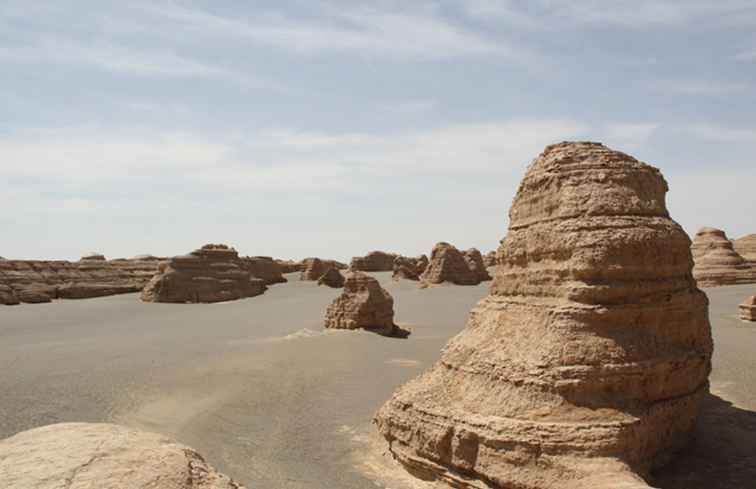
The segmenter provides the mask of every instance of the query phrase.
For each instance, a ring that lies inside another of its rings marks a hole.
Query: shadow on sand
[[[746,489],[756,487],[756,412],[736,407],[729,402],[715,395],[709,395],[704,402],[703,410],[699,417],[693,441],[671,463],[654,474],[651,484],[661,489]]]

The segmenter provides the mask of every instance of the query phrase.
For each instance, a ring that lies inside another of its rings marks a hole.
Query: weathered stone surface
[[[376,415],[376,423],[394,455],[410,472],[461,488],[493,487],[527,489],[647,487],[641,479],[651,467],[663,463],[687,440],[708,387],[712,348],[707,299],[693,279],[689,237],[669,216],[665,204],[667,185],[658,169],[596,143],[563,143],[549,146],[530,165],[511,206],[509,232],[498,250],[499,263],[490,292],[472,311],[466,328],[446,345],[436,366],[400,388]]]
[[[733,243],[735,251],[753,266],[756,266],[756,234],[749,234],[734,241]]]
[[[20,301],[13,289],[6,285],[0,284],[0,304],[5,305],[16,305],[20,303]]]
[[[57,287],[57,297],[63,299],[78,299],[100,297],[120,294],[138,292],[141,288],[133,284],[82,283],[67,283]]]
[[[365,329],[391,336],[396,330],[393,320],[393,299],[389,293],[381,287],[376,279],[360,271],[350,271],[347,276],[344,286],[344,291],[327,309],[325,321],[325,328],[342,329]]]
[[[305,281],[316,281],[326,273],[330,267],[327,266],[323,261],[318,258],[307,258],[302,261],[303,265],[303,268],[300,274],[300,280]]]
[[[421,277],[421,281],[432,284],[439,284],[445,282],[452,283],[458,285],[478,285],[481,281],[480,275],[470,268],[464,255],[456,248],[450,244],[445,242],[439,242],[434,247],[431,254],[429,263]]]
[[[236,251],[226,245],[216,244],[208,244],[188,255],[174,257],[170,261],[161,263],[159,271],[143,289],[141,297],[145,302],[205,303],[220,302],[258,296],[267,289],[263,280],[252,276],[245,268]]]
[[[478,278],[480,282],[492,280],[492,278],[488,272],[484,263],[480,251],[475,248],[470,248],[464,252],[464,257],[467,264],[470,269]]]
[[[99,253],[94,252],[89,254],[88,254],[81,257],[80,261],[92,260],[93,261],[106,261],[106,259],[104,255]]]
[[[428,265],[428,259],[426,255],[421,255],[415,258],[402,256],[398,256],[394,259],[392,279],[396,280],[403,279],[416,281],[420,279],[420,277]]]
[[[298,262],[291,260],[286,260],[276,259],[275,261],[279,266],[283,274],[289,273],[298,272],[302,271],[304,266],[302,262]]]
[[[244,489],[241,485],[219,473],[192,449],[159,435],[111,424],[63,423],[36,428],[0,441],[0,480],[4,489]]]
[[[279,264],[270,257],[259,256],[253,257],[245,257],[241,259],[242,265],[252,276],[263,280],[266,285],[271,285],[279,283],[286,283],[287,279],[282,274],[282,270]]]
[[[693,275],[699,286],[704,287],[738,284],[756,283],[756,268],[752,266],[734,250],[733,244],[726,236],[725,232],[716,228],[705,227],[698,231],[693,241],[691,248],[694,261]]]
[[[747,298],[744,302],[739,305],[740,313],[740,319],[748,321],[756,321],[756,294]]]
[[[345,282],[345,278],[340,271],[334,268],[329,268],[318,280],[318,285],[325,285],[334,288],[339,288],[343,287]]]
[[[381,251],[372,251],[363,257],[353,257],[350,264],[350,269],[353,270],[373,272],[388,271],[392,271],[395,258],[399,255],[392,253],[388,253]]]
[[[485,266],[488,267],[495,267],[497,264],[497,254],[496,250],[492,250],[483,257],[483,261]]]

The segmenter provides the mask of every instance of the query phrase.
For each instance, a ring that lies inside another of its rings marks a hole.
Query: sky
[[[73,259],[95,250],[111,258],[150,253],[161,257],[185,253],[209,242],[230,244],[243,254],[299,259],[311,255],[345,260],[377,248],[416,256],[443,239],[461,248],[494,249],[506,234],[508,209],[527,165],[548,144],[565,140],[596,140],[660,168],[671,186],[667,199],[671,215],[691,234],[704,225],[723,228],[731,238],[756,232],[756,0],[547,0],[329,1],[313,0],[239,1],[215,0],[104,2],[100,0],[0,1],[0,256],[21,259]]]

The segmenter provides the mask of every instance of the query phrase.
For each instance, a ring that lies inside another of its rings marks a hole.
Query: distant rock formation
[[[648,488],[641,478],[653,467],[664,463],[686,442],[708,388],[712,349],[707,298],[692,279],[690,241],[683,229],[669,217],[665,204],[667,185],[659,170],[597,143],[563,143],[549,146],[530,165],[511,206],[509,231],[499,250],[499,265],[489,294],[472,311],[466,328],[447,344],[437,365],[400,388],[378,413],[375,420],[394,457],[411,472],[427,480],[439,479],[456,488],[502,487],[524,489]]]
[[[303,268],[303,262],[296,262],[292,260],[286,260],[276,259],[275,261],[279,266],[283,274],[291,273],[296,272],[300,272]]]
[[[328,267],[323,261],[318,258],[307,258],[302,261],[303,268],[300,274],[300,280],[305,281],[317,281],[332,267]]]
[[[271,285],[279,283],[286,283],[287,279],[282,274],[282,270],[279,264],[270,257],[259,256],[253,257],[245,257],[241,259],[242,266],[245,270],[249,271],[252,276],[263,280],[266,285]]]
[[[381,287],[376,279],[360,271],[350,271],[347,276],[344,286],[344,291],[327,309],[325,321],[325,328],[342,329],[365,329],[387,335],[394,335],[397,329],[393,321],[393,299],[389,293]]]
[[[726,285],[756,283],[756,268],[751,266],[747,261],[734,250],[733,244],[726,236],[725,232],[716,228],[705,227],[698,231],[693,241],[691,248],[694,261],[693,275],[700,287],[712,287]]]
[[[428,265],[428,259],[426,255],[421,255],[415,258],[402,256],[398,256],[394,259],[392,279],[396,280],[403,279],[416,281],[420,279],[420,277]]]
[[[353,257],[349,267],[351,270],[372,272],[392,271],[395,258],[399,255],[392,253],[388,253],[381,251],[372,251],[363,257]]]
[[[439,242],[434,247],[431,254],[429,263],[420,278],[424,282],[432,284],[438,284],[447,282],[458,285],[478,285],[481,281],[480,274],[470,268],[464,255],[456,248],[450,244],[445,242]]]
[[[93,261],[106,261],[106,259],[104,255],[99,253],[94,252],[89,254],[85,255],[80,258],[80,261],[92,260]]]
[[[345,278],[340,271],[334,268],[329,268],[318,280],[318,285],[325,285],[334,288],[339,288],[343,287],[345,282]]]
[[[756,294],[747,298],[744,302],[739,305],[740,313],[740,319],[747,321],[756,321]]]
[[[480,282],[492,280],[492,278],[488,272],[484,263],[480,251],[475,248],[470,248],[464,252],[464,257],[468,267],[478,278]]]
[[[756,266],[756,234],[750,234],[735,240],[733,243],[735,251],[753,266]]]
[[[495,267],[497,264],[497,254],[496,250],[493,250],[484,255],[483,260],[485,266],[488,267]]]
[[[159,271],[143,289],[141,297],[144,302],[196,303],[208,303],[228,301],[257,296],[263,293],[266,289],[264,281],[251,275],[234,249],[222,244],[208,244],[188,255],[175,257],[161,264]]]
[[[214,469],[193,449],[159,435],[111,424],[61,423],[28,430],[0,441],[0,477],[3,489],[57,489],[61,488],[144,489],[244,489],[244,487]]]

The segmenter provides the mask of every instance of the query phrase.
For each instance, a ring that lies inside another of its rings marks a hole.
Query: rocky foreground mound
[[[400,388],[374,418],[394,457],[412,473],[426,479],[440,479],[459,489],[484,487],[534,489],[647,487],[641,478],[652,468],[667,461],[687,440],[708,387],[712,348],[707,298],[693,280],[689,237],[669,216],[665,204],[667,185],[659,170],[597,143],[563,143],[549,146],[530,165],[511,206],[509,231],[499,250],[499,263],[490,292],[472,311],[465,329],[447,344],[436,366]]]
[[[747,298],[744,302],[739,305],[740,315],[740,319],[747,321],[756,321],[756,294]]]
[[[446,282],[458,285],[478,285],[482,280],[482,276],[480,272],[470,267],[467,257],[455,247],[448,243],[444,242],[439,242],[433,248],[428,265],[425,269],[420,279],[424,282],[431,284],[438,284]]]
[[[393,297],[382,287],[376,279],[364,273],[357,271],[352,271],[347,275],[344,285],[344,291],[326,310],[325,327],[335,329],[364,329],[387,335],[393,335],[397,329],[394,323]]]
[[[399,255],[380,251],[372,251],[363,257],[353,257],[349,267],[351,270],[373,272],[392,271],[395,258]]]
[[[394,260],[392,268],[392,278],[395,280],[403,279],[416,281],[420,279],[420,277],[428,265],[429,261],[426,255],[421,255],[415,258],[402,256],[397,256]]]
[[[245,489],[242,485],[219,473],[191,448],[177,443],[159,435],[110,424],[62,423],[29,430],[0,441],[0,479],[3,489],[230,489]]]
[[[756,234],[751,234],[735,240],[733,243],[735,251],[753,266],[756,266]]]
[[[751,266],[746,260],[735,251],[733,244],[727,237],[724,231],[715,228],[705,227],[698,231],[691,246],[692,254],[695,264],[693,270],[693,275],[700,287],[712,287],[726,285],[756,283],[756,267]]]
[[[218,244],[208,244],[188,255],[175,257],[161,264],[159,271],[143,289],[141,299],[147,302],[193,303],[207,303],[220,302],[252,297],[262,294],[266,289],[264,280],[253,276],[233,248]]]

